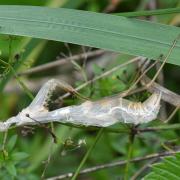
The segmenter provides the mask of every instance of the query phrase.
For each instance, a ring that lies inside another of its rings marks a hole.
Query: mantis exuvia
[[[128,100],[118,97],[107,98],[103,100],[93,102],[91,101],[86,101],[80,105],[72,106],[65,107],[51,111],[50,112],[46,106],[46,102],[48,98],[48,94],[58,87],[63,84],[58,81],[53,79],[44,84],[44,85],[40,90],[35,98],[29,106],[21,111],[18,115],[7,120],[6,122],[0,123],[0,131],[4,131],[8,129],[11,125],[15,124],[17,126],[32,124],[37,124],[37,122],[42,123],[55,122],[69,123],[82,125],[89,126],[93,126],[106,127],[118,122],[131,123],[137,124],[142,123],[148,122],[156,118],[160,107],[161,94],[154,94],[147,99],[144,103],[140,103],[132,102]]]
[[[85,98],[81,95],[70,86],[56,80],[50,80],[42,87],[35,98],[29,106],[21,111],[17,116],[11,118],[4,122],[0,123],[0,131],[5,131],[14,124],[17,126],[32,124],[53,122],[56,121],[56,122],[69,123],[87,126],[95,126],[104,127],[109,126],[118,122],[131,123],[136,124],[145,123],[156,119],[158,113],[160,108],[161,93],[153,93],[144,103],[138,102],[133,102],[122,98],[118,96],[109,98],[102,100],[93,102],[88,100],[80,105],[72,106],[65,107],[51,111],[47,108],[46,103],[49,93],[51,93],[58,87],[69,90],[69,92],[76,94],[83,98]],[[155,79],[167,60],[172,50],[177,42],[177,40],[175,40],[160,68],[148,86],[150,86]],[[132,88],[132,87],[124,93],[128,93]],[[139,77],[135,84],[141,79]]]

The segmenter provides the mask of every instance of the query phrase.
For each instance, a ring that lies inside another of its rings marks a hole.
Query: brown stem
[[[99,165],[93,167],[87,168],[83,170],[78,174],[82,174],[80,175],[84,174],[91,173],[96,171],[108,168],[112,168],[113,167],[125,165],[128,162],[125,160],[119,160],[121,161]],[[173,155],[180,152],[180,150],[176,150],[178,151],[170,152],[168,151],[160,153],[150,154],[142,157],[138,157],[130,160],[130,162],[138,162],[151,159],[155,159],[156,157],[156,159],[161,157]],[[56,180],[68,178],[72,177],[73,173],[74,172],[71,172],[64,174],[54,177],[47,178],[46,180]]]
[[[40,72],[46,70],[62,65],[63,65],[73,60],[78,60],[86,58],[90,58],[94,57],[99,56],[105,53],[105,50],[95,50],[97,51],[93,51],[85,53],[75,55],[70,57],[59,59],[55,61],[51,62],[41,65],[35,67],[23,72],[17,74],[20,76],[24,75],[28,75],[34,73]]]

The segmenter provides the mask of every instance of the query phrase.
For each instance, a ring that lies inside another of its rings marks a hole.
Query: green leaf
[[[16,6],[0,6],[0,33],[7,34],[25,36],[67,42],[76,44],[89,46],[125,53],[138,56],[143,56],[156,59],[162,54],[166,55],[173,42],[180,33],[180,31],[178,27],[171,26],[134,19],[130,19],[125,17],[106,14],[67,9],[63,9],[61,8],[55,9],[44,7]],[[169,58],[168,62],[173,64],[180,65],[180,61],[178,61],[180,50],[180,42],[178,42],[171,55]]]
[[[17,139],[17,135],[13,135],[8,142],[7,147],[8,151],[14,150],[13,149],[16,143]]]
[[[152,172],[146,176],[145,176],[144,180],[159,179],[166,180],[179,180],[180,174],[180,157],[179,159],[180,153],[178,153],[174,156],[164,158],[162,162],[161,163],[157,163],[152,166]]]
[[[164,9],[150,10],[142,11],[130,12],[120,13],[116,13],[116,15],[118,15],[128,17],[132,17],[145,16],[160,15],[167,14],[180,13],[180,9],[179,7],[177,8],[172,8]]]
[[[158,179],[159,180],[169,180],[167,178],[161,175],[157,174],[153,172],[151,172],[151,173],[147,175],[144,179],[145,180],[145,179],[152,180]]]
[[[20,161],[27,158],[27,157],[30,155],[24,152],[16,152],[11,155],[11,159],[15,161]]]
[[[39,39],[21,38],[21,44],[15,43],[15,48],[18,53],[21,53],[22,53],[22,56],[20,60],[15,64],[14,68],[16,71],[19,70],[22,65],[23,64],[28,61],[28,59],[36,58],[36,57],[41,51],[42,45],[43,47],[46,42]],[[83,0],[78,0],[70,1],[68,0],[63,3],[59,1],[53,1],[49,0],[48,6],[58,7],[61,6],[73,9],[76,8],[77,8],[84,3]],[[7,83],[10,78],[12,77],[12,73],[10,71],[0,82],[0,92],[1,92]],[[6,46],[4,43],[0,43],[0,49],[3,48],[7,49],[6,50],[6,54],[8,55],[8,52],[9,42],[6,42]],[[25,52],[23,53],[20,50],[21,48],[25,49]],[[14,49],[14,44],[13,47]],[[18,51],[19,48],[19,52]]]
[[[7,162],[5,167],[9,173],[10,174],[13,176],[16,176],[17,174],[16,169],[13,163],[12,162],[8,162],[8,164]]]

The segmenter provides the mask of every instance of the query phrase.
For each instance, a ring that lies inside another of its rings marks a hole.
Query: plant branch
[[[180,105],[179,107],[176,107],[166,120],[163,122],[168,123],[170,121],[179,109]]]
[[[135,138],[135,136],[137,132],[135,127],[134,124],[131,128],[131,130],[129,134],[129,144],[128,151],[127,162],[125,167],[124,180],[128,180],[129,179],[128,175],[129,177],[129,170],[130,162],[132,157],[133,151],[133,146]]]
[[[63,65],[72,61],[80,60],[86,58],[91,58],[103,55],[106,51],[104,50],[95,50],[97,51],[93,51],[85,53],[78,54],[73,56],[59,59],[55,61],[51,62],[41,65],[31,68],[26,71],[18,73],[19,76],[32,74],[35,73],[50,69],[58,66]]]
[[[137,180],[137,179],[140,175],[141,174],[148,169],[151,164],[156,162],[158,160],[156,159],[151,159],[148,163],[143,166],[137,171],[135,173],[131,178],[131,180]]]
[[[167,124],[155,127],[149,127],[141,129],[137,129],[137,131],[141,133],[146,132],[158,131],[163,130],[179,129],[180,129],[180,123],[176,123],[178,124]]]
[[[100,170],[108,168],[112,168],[113,167],[125,165],[127,162],[127,160],[121,160],[119,161],[110,163],[99,165],[93,167],[87,168],[79,172],[81,173],[78,174],[85,174],[94,172]],[[155,159],[166,156],[170,156],[180,152],[179,148],[178,150],[171,152],[173,151],[167,151],[160,153],[150,154],[142,157],[138,157],[130,160],[130,162],[135,163],[135,162],[139,162],[151,159]],[[48,178],[45,180],[56,180],[68,178],[72,177],[73,173],[71,172],[57,176]]]
[[[77,91],[78,91],[91,84],[100,79],[109,75],[123,67],[127,65],[135,62],[141,59],[143,57],[137,57],[135,58],[134,58],[128,61],[113,68],[108,71],[105,72],[98,76],[93,79],[86,82],[74,89]],[[58,99],[57,101],[61,100],[70,96],[71,94],[69,93],[67,93],[65,94],[59,98]]]
[[[149,87],[146,89],[152,93],[155,92],[159,92],[159,90],[162,94],[162,99],[167,102],[175,106],[180,107],[180,95],[177,94],[171,91],[155,82],[153,82],[150,87]],[[151,82],[151,80],[148,76],[144,75],[144,77],[142,77],[141,81],[142,85],[145,85]]]
[[[103,128],[101,128],[98,133],[94,141],[94,142],[88,150],[87,152],[80,163],[80,164],[74,174],[71,180],[75,180],[77,177],[81,169],[85,163],[87,159],[97,143],[101,136],[103,132]]]

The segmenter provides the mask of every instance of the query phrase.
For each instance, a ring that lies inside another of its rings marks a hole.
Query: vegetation
[[[180,39],[179,20],[180,4],[178,0],[153,0],[149,1],[143,0],[105,0],[101,1],[65,0],[27,1],[21,0],[0,0],[0,7],[0,120],[4,121],[17,114],[24,108],[28,106],[42,85],[48,80],[54,78],[63,80],[72,85],[79,93],[65,92],[66,88],[54,96],[47,106],[51,110],[61,107],[80,104],[85,101],[82,97],[86,97],[91,100],[99,100],[109,96],[113,96],[120,93],[128,99],[139,102],[148,98],[153,91],[159,91],[163,93],[160,112],[157,119],[149,123],[137,125],[121,123],[104,128],[78,126],[70,124],[52,123],[44,125],[13,127],[5,132],[0,132],[0,179],[25,179],[34,180],[42,178],[51,180],[68,178],[77,179],[164,179],[179,179],[180,147],[179,131],[180,127],[179,93]],[[148,58],[142,64],[142,56]],[[165,157],[162,161],[161,157]]]

